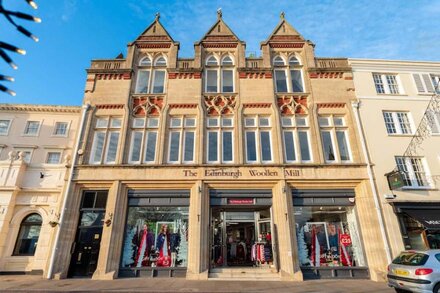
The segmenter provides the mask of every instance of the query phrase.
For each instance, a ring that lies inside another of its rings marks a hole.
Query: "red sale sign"
[[[343,244],[345,246],[351,245],[352,243],[351,238],[349,234],[341,234],[340,236],[340,240],[341,244]]]
[[[228,204],[235,205],[249,205],[254,204],[254,200],[250,198],[244,198],[240,199],[228,199]]]

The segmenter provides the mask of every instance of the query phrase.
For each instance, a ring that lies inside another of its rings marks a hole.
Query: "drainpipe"
[[[54,244],[54,248],[51,255],[47,276],[47,279],[51,279],[52,277],[55,258],[56,253],[58,249],[58,244],[63,224],[67,201],[67,198],[69,194],[73,177],[74,169],[78,156],[78,151],[83,130],[85,122],[87,112],[90,108],[90,104],[88,103],[82,106],[82,113],[80,127],[79,127],[77,139],[75,145],[71,167],[69,176],[63,197],[63,201],[61,210],[61,214],[59,223],[59,227],[56,233]]]
[[[367,164],[367,170],[370,184],[372,192],[373,192],[373,196],[375,207],[379,221],[379,224],[381,235],[384,241],[385,250],[387,259],[387,263],[391,263],[391,253],[389,244],[385,228],[384,221],[379,200],[379,196],[375,184],[373,174],[372,165],[368,156],[366,142],[365,138],[360,119],[359,110],[360,105],[360,101],[358,100],[356,101],[352,101],[352,106],[355,116],[357,128],[360,136],[361,144],[364,157]]]

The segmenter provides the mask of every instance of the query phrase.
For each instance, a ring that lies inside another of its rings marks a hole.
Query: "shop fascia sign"
[[[235,199],[229,198],[227,201],[228,204],[233,205],[253,205],[254,203],[254,199],[250,198],[239,198]]]
[[[300,177],[300,169],[281,169],[259,168],[249,168],[251,169],[243,168],[208,168],[203,170],[186,169],[182,170],[184,177],[198,177],[200,173],[205,177],[230,177],[234,179],[237,179],[245,176],[245,174],[249,177],[278,177],[283,175],[289,177]]]
[[[393,171],[385,174],[385,175],[387,178],[388,183],[390,190],[394,190],[402,187],[405,185],[404,182],[403,177],[401,172],[397,170],[395,170]]]

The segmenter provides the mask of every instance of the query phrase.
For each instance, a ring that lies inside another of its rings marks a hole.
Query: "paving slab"
[[[201,292],[205,293],[248,292],[268,292],[273,293],[277,292],[302,293],[313,293],[317,292],[334,293],[359,293],[364,292],[387,293],[394,292],[394,289],[388,288],[385,283],[366,280],[317,280],[300,282],[254,281],[192,281],[184,279],[174,278],[128,278],[111,280],[107,281],[82,279],[47,280],[39,276],[0,276],[0,292],[151,292],[164,293],[173,292],[186,293]]]

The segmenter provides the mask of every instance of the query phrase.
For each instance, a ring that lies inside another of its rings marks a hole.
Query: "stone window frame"
[[[95,119],[95,124],[94,128],[93,139],[89,159],[89,164],[95,165],[108,164],[115,164],[117,160],[120,142],[121,138],[122,120],[123,118],[120,116],[96,116]],[[112,134],[118,134],[117,142],[115,148],[115,156],[114,161],[108,161],[108,155]],[[99,157],[99,160],[95,160],[97,144],[97,136],[100,132],[104,134],[102,146]],[[115,120],[120,120],[119,125],[113,125],[113,121],[117,121]],[[105,120],[107,124],[98,124]]]
[[[166,94],[166,86],[167,73],[166,69],[168,61],[165,55],[161,54],[154,58],[147,54],[139,61],[136,72],[136,84],[134,90],[134,94]],[[156,81],[157,73],[159,72],[163,72],[164,76],[162,85],[163,89],[161,92],[154,92],[154,85]],[[148,72],[147,84],[146,91],[140,91],[141,85],[141,72]],[[166,63],[162,64],[158,64],[159,59],[164,59]],[[150,61],[145,64],[142,64],[148,59]]]
[[[323,115],[318,115],[318,125],[319,127],[322,146],[323,156],[325,163],[329,164],[340,163],[353,163],[353,156],[350,142],[350,138],[348,126],[346,123],[346,119],[345,115],[337,114],[327,114]],[[325,156],[325,152],[324,148],[325,146],[323,133],[329,133],[329,137],[331,141],[331,145],[334,157],[334,159],[330,160]],[[344,138],[349,158],[348,160],[342,160],[341,156],[340,143],[341,143],[338,138],[338,133],[342,133]],[[335,123],[335,119],[341,119],[342,124]],[[324,125],[324,118],[326,122]]]
[[[228,53],[224,54],[225,55],[219,56],[212,54],[208,55],[205,60],[205,69],[204,78],[205,76],[204,85],[204,93],[216,93],[231,94],[236,92],[236,68],[234,60],[234,56]],[[223,73],[227,71],[232,71],[232,91],[223,91],[224,87],[224,80]],[[216,72],[216,81],[217,79],[216,87],[216,91],[208,91],[208,72]],[[232,63],[225,63],[225,58],[229,58]],[[214,58],[216,62],[211,62]]]
[[[396,135],[406,135],[410,136],[413,135],[415,127],[412,116],[410,111],[383,111],[383,117],[385,125],[387,132],[387,134],[391,136]],[[401,120],[406,118],[406,121]]]
[[[313,163],[313,158],[311,145],[310,134],[310,126],[309,119],[308,115],[286,115],[281,117],[282,138],[283,142],[284,163]],[[293,140],[294,152],[295,160],[288,160],[285,133],[288,132],[292,133]],[[309,160],[304,160],[301,149],[301,140],[299,135],[300,131],[302,133],[306,133],[307,141],[307,146],[308,154],[310,158]],[[301,125],[297,121],[302,118],[305,119],[305,124]],[[285,123],[289,119],[290,124]]]
[[[132,122],[131,129],[131,133],[129,153],[128,162],[130,164],[153,164],[157,162],[158,154],[159,131],[160,125],[160,117],[146,117],[135,117]],[[152,161],[146,161],[147,146],[149,142],[149,133],[156,133],[156,139],[154,149],[154,157]],[[135,138],[134,133],[141,133],[141,142],[139,150],[139,160],[132,160],[133,154],[134,140]],[[136,125],[136,121],[143,121],[142,125]],[[151,124],[150,121],[156,121],[157,119],[157,124]]]
[[[227,115],[222,116],[212,116],[207,118],[206,133],[206,162],[209,164],[230,164],[234,163],[235,158],[234,153],[235,140],[234,133],[235,133],[234,120],[233,116]],[[232,159],[227,161],[224,160],[225,155],[224,150],[224,146],[223,142],[224,138],[224,133],[231,133],[231,155]],[[209,160],[210,154],[210,133],[217,133],[217,160]],[[228,125],[224,124],[225,119],[230,119],[232,124]],[[210,125],[210,121],[213,121],[216,120],[216,125]]]
[[[244,123],[243,123],[245,131],[244,130],[245,162],[249,164],[269,164],[274,162],[274,151],[273,147],[274,143],[272,135],[272,126],[271,119],[270,115],[258,114],[254,115],[248,115],[244,116]],[[261,134],[264,132],[268,132],[269,136],[270,144],[269,142],[271,160],[263,160],[263,152],[261,140]],[[247,133],[254,133],[255,142],[256,160],[249,160],[248,145],[248,137]],[[261,119],[267,119],[268,123],[267,125],[261,125]],[[247,124],[248,120],[252,120],[254,121],[253,125]]]
[[[275,55],[272,60],[274,74],[273,74],[275,93],[305,93],[306,91],[305,83],[305,79],[303,67],[301,60],[296,54],[293,53],[285,58],[279,54]],[[285,77],[287,92],[278,91],[277,80],[277,72],[283,72]],[[293,91],[293,84],[292,71],[298,71],[300,74],[300,79],[295,81],[299,81],[303,91]]]
[[[169,117],[168,124],[168,140],[167,159],[167,163],[175,165],[178,164],[194,164],[196,160],[196,153],[197,131],[197,119],[196,115],[173,115]],[[174,133],[179,133],[179,138],[177,160],[171,160],[172,142],[172,137]],[[192,160],[185,160],[185,152],[187,147],[186,140],[188,133],[193,133],[192,158]],[[176,121],[180,119],[179,125],[172,125],[173,121]],[[190,120],[194,120],[194,125],[189,125],[186,123]]]

